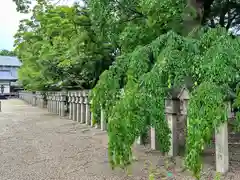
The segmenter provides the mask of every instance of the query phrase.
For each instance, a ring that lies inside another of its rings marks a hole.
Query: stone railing
[[[48,112],[56,114],[60,116],[61,117],[67,117],[70,119],[83,124],[89,125],[93,127],[92,115],[90,109],[90,102],[88,97],[90,91],[88,90],[83,90],[79,91],[73,91],[43,92],[37,92],[35,93],[23,91],[24,92],[19,92],[19,98],[34,106],[37,106],[41,108],[47,108]],[[100,123],[95,125],[95,128],[99,128],[104,131],[107,129],[107,125],[104,117],[104,113],[102,109],[101,111],[101,121]]]
[[[41,108],[44,108],[45,106],[45,102],[46,104],[45,99],[45,93],[41,92],[37,91],[39,92],[36,92],[36,105]]]
[[[90,110],[89,90],[82,90],[80,91],[71,91],[47,92],[43,93],[39,92],[34,93],[30,92],[19,92],[19,98],[35,106],[36,105],[43,108],[45,103],[47,104],[47,110],[51,113],[64,117],[83,124],[89,125],[93,127],[92,114]],[[165,114],[169,129],[171,130],[170,147],[169,156],[176,156],[179,151],[179,146],[185,145],[186,133],[188,121],[187,116],[187,108],[189,99],[190,99],[188,90],[186,88],[182,88],[178,93],[169,97],[165,99]],[[228,142],[228,123],[223,123],[220,127],[215,134],[216,148],[215,146],[216,162],[216,170],[219,172],[224,173],[228,171],[229,167]],[[150,140],[150,145],[152,150],[158,150],[158,144],[155,127],[151,127],[149,132]],[[101,111],[101,120],[99,124],[95,125],[95,128],[99,128],[104,131],[107,130],[107,125],[103,109]],[[231,111],[231,102],[226,102],[230,115]],[[136,143],[141,145],[141,137],[139,137]]]
[[[186,88],[182,88],[177,95],[165,99],[165,116],[168,123],[168,126],[171,131],[170,142],[170,150],[168,154],[170,156],[176,156],[179,152],[179,146],[185,146],[186,133],[188,124],[187,113],[188,102],[190,98],[188,90]],[[229,169],[229,164],[228,141],[228,122],[224,122],[215,132],[215,143],[216,165],[216,171],[222,173],[226,173]],[[158,146],[156,133],[154,127],[150,127],[150,146],[152,150],[157,150],[159,146]],[[226,101],[226,107],[228,107],[228,119],[232,118],[231,109],[231,105],[230,101]],[[137,144],[141,144],[142,141],[140,136],[136,141]]]
[[[30,104],[34,106],[36,106],[37,101],[36,98],[36,94],[32,92],[28,92],[24,91],[25,92],[19,92],[19,98]]]

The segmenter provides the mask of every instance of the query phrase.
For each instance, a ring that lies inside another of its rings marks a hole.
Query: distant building
[[[18,78],[18,74],[17,71],[21,64],[20,60],[16,57],[2,56],[0,56],[0,95],[2,95],[9,96],[14,90],[13,86],[14,87],[16,87],[18,86],[17,82]]]

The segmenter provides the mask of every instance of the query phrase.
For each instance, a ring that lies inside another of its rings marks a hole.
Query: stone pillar
[[[49,98],[48,96],[49,100],[48,98],[49,109],[49,112],[51,112],[51,96],[50,91],[48,94]]]
[[[216,171],[224,174],[228,172],[229,168],[229,160],[228,143],[228,123],[227,121],[225,122],[219,126],[219,128],[215,130],[215,139],[216,163]],[[226,102],[228,117],[229,119],[231,116],[231,102]]]
[[[49,113],[49,94],[47,92],[46,96],[47,102],[47,109]]]
[[[51,96],[52,98],[51,97],[52,103],[52,111],[50,112],[55,113],[55,104],[54,95],[53,91]]]
[[[52,94],[52,113],[55,113],[55,97],[53,91]]]
[[[93,121],[94,119],[93,114],[94,113],[90,112],[91,122],[91,127],[94,127]]]
[[[56,113],[58,116],[59,112],[59,92],[56,92],[55,94],[56,108]]]
[[[80,101],[82,94],[82,93],[80,90],[77,94],[77,101],[76,99],[77,103],[77,122],[81,122],[81,99]]]
[[[65,116],[65,107],[66,97],[66,93],[65,92],[61,92],[60,95],[60,116],[63,117]]]
[[[77,121],[77,92],[73,92],[73,102],[72,100],[73,104],[73,120],[76,121]]]
[[[179,107],[179,102],[178,100],[166,99],[165,102],[165,108],[166,118],[168,125],[169,128],[171,132],[170,137],[170,149],[168,153],[169,156],[175,156],[177,155],[179,146],[177,136],[177,113],[178,113],[180,108]]]
[[[101,109],[101,121],[100,119],[101,123],[101,130],[103,131],[107,130],[107,125],[105,115],[105,113],[102,107]]]
[[[81,123],[85,123],[86,112],[86,108],[85,101],[86,95],[85,91],[82,91],[82,95],[80,100],[81,102]]]
[[[55,91],[54,94],[54,114],[57,114],[57,96]]]
[[[30,104],[33,105],[33,93],[31,91],[30,96]]]
[[[68,94],[69,110],[69,119],[70,119],[74,118],[72,116],[73,107],[72,100],[72,94],[70,91]]]
[[[50,98],[50,111],[52,114],[53,110],[53,95],[51,91]]]
[[[154,127],[151,127],[150,130],[151,141],[150,142],[151,148],[152,150],[156,150],[160,148],[158,148],[157,138],[156,134],[155,129]]]
[[[142,139],[140,135],[136,140],[135,143],[138,145],[144,144],[142,142]]]
[[[58,95],[58,115],[61,116],[61,92],[59,92]]]
[[[48,103],[47,101],[48,105],[48,111],[51,112],[51,95],[48,91]]]
[[[86,104],[86,117],[85,124],[87,125],[91,125],[91,116],[90,109],[90,105],[88,97],[88,95],[85,100]]]
[[[178,97],[180,101],[180,113],[178,117],[177,129],[178,133],[178,142],[180,146],[185,147],[187,134],[188,121],[187,116],[188,102],[190,98],[188,89],[184,87],[180,92],[178,96]]]
[[[42,106],[41,105],[41,101],[42,97],[41,96],[41,92],[37,92],[37,106],[41,108]]]
[[[38,92],[35,92],[36,100],[36,106],[39,107],[39,101]]]
[[[61,92],[58,92],[57,101],[57,113],[60,117],[61,107],[60,103],[61,104],[60,102],[60,98]]]
[[[28,91],[28,103],[31,104],[31,100],[32,98],[30,93]]]
[[[35,106],[37,105],[37,96],[34,92],[32,95],[32,105]]]
[[[40,98],[41,96],[40,101],[40,107],[43,108],[44,108],[44,96],[41,92]]]

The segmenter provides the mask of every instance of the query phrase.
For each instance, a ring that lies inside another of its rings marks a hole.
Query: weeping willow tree
[[[200,178],[201,164],[200,155],[205,145],[209,144],[215,128],[227,120],[226,111],[224,104],[225,96],[229,90],[234,92],[239,81],[239,74],[238,70],[239,64],[239,39],[233,39],[226,30],[220,28],[211,30],[201,26],[205,24],[205,19],[211,4],[200,4],[206,11],[199,11],[195,8],[199,4],[192,4],[191,8],[186,9],[187,4],[180,1],[165,1],[160,4],[154,1],[148,2],[144,1],[133,1],[127,6],[123,6],[127,2],[92,0],[90,4],[93,10],[92,17],[98,24],[97,28],[110,39],[114,39],[118,44],[120,55],[112,66],[100,76],[100,79],[92,92],[92,107],[95,122],[99,121],[99,110],[101,106],[106,113],[108,124],[109,148],[109,155],[112,167],[124,167],[130,163],[132,158],[132,152],[131,148],[135,140],[150,126],[155,127],[159,143],[159,149],[163,152],[169,152],[170,131],[164,116],[164,99],[171,88],[178,88],[185,84],[186,78],[191,79],[194,85],[188,110],[189,122],[187,140],[186,165],[193,173],[195,177]],[[181,17],[180,14],[188,14],[193,12],[192,17]],[[117,32],[120,36],[108,32]]]
[[[199,36],[199,40],[188,37],[182,37],[173,32],[162,35],[151,43],[137,48],[132,52],[118,58],[115,64],[102,74],[92,93],[92,98],[93,104],[92,108],[96,118],[100,117],[98,110],[101,106],[106,113],[108,122],[109,150],[109,154],[111,161],[113,167],[119,166],[123,167],[130,163],[132,154],[131,147],[138,136],[145,131],[147,127],[152,126],[156,128],[160,151],[165,152],[169,152],[169,145],[170,131],[164,116],[164,100],[170,88],[180,88],[185,82],[186,77],[191,78],[194,84],[188,111],[189,124],[188,128],[187,143],[186,165],[198,178],[201,170],[201,160],[200,155],[205,145],[210,143],[214,131],[222,122],[227,121],[226,108],[223,102],[228,91],[234,92],[239,81],[239,40],[231,37],[225,32],[220,29],[210,30],[206,33]],[[123,88],[124,94],[121,93]]]

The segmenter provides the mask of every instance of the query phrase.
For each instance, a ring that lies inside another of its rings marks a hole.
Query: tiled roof
[[[0,66],[21,66],[21,64],[20,60],[16,57],[4,56],[0,56]]]
[[[14,77],[12,76],[10,71],[0,71],[0,80],[17,80],[16,77]]]

